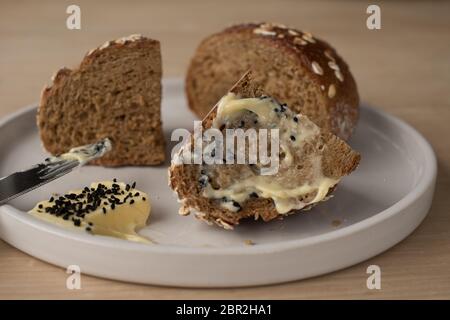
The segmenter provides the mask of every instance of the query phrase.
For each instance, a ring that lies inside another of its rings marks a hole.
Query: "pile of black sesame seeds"
[[[49,214],[60,217],[64,220],[71,220],[75,226],[80,227],[85,215],[92,213],[101,207],[103,214],[107,214],[107,212],[115,210],[116,206],[128,203],[133,206],[136,197],[141,197],[140,193],[134,190],[136,186],[136,182],[126,185],[124,189],[117,183],[117,179],[113,179],[113,182],[110,188],[101,183],[98,184],[96,188],[85,187],[80,194],[70,193],[57,197],[52,197],[48,200],[52,205],[44,208],[42,204],[38,204],[37,212],[43,213],[44,211]],[[92,231],[93,224],[89,221],[86,231]],[[125,196],[121,201],[117,196]],[[142,196],[142,201],[146,201],[146,198]]]

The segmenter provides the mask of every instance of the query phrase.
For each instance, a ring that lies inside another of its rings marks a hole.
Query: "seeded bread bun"
[[[63,68],[54,75],[52,85],[45,87],[42,93],[37,119],[41,139],[45,149],[54,155],[63,153],[74,147],[92,143],[106,137],[111,138],[113,149],[103,157],[90,163],[105,166],[144,165],[153,165],[163,163],[165,156],[165,146],[161,122],[161,58],[159,42],[139,35],[131,36],[108,42],[100,47],[90,51],[84,58],[78,68],[74,69]]]
[[[260,24],[251,23],[233,26],[210,36],[201,42],[192,59],[186,77],[186,94],[190,108],[202,119],[212,107],[241,76],[246,70],[251,69],[254,74],[254,79],[260,83],[265,93],[287,103],[293,111],[305,114],[321,128],[332,132],[345,140],[349,138],[357,122],[359,99],[356,84],[347,65],[329,44],[312,36],[311,34],[277,24],[264,23]]]
[[[201,174],[201,166],[196,164],[180,164],[173,161],[169,171],[169,185],[176,193],[181,204],[180,215],[188,215],[192,213],[199,219],[211,224],[215,224],[226,229],[232,229],[242,219],[253,217],[255,220],[261,217],[263,221],[268,221],[298,212],[301,210],[293,210],[285,214],[281,214],[276,210],[273,199],[263,198],[250,198],[242,205],[240,211],[234,212],[226,209],[220,205],[220,199],[205,198],[202,194],[202,187],[199,183]],[[361,156],[342,140],[328,131],[320,130],[319,136],[312,142],[307,144],[303,150],[305,156],[299,159],[291,165],[296,168],[295,177],[299,184],[304,183],[309,175],[311,168],[309,162],[301,160],[309,155],[318,155],[322,156],[321,167],[324,177],[335,178],[340,178],[351,173],[358,166]],[[242,98],[249,98],[260,97],[265,93],[256,81],[252,80],[252,74],[248,71],[230,91]],[[233,165],[227,165],[223,164],[220,175],[226,180],[231,179],[240,179],[240,177],[233,174]],[[203,129],[211,128],[217,113],[217,104],[202,122]],[[328,199],[336,185],[329,189],[324,200]],[[314,198],[316,190],[304,196],[306,198]],[[302,208],[308,211],[315,203]]]

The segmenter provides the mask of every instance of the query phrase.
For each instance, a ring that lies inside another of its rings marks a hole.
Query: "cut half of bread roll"
[[[54,75],[52,84],[43,89],[37,117],[41,140],[46,150],[55,155],[63,153],[74,147],[92,143],[107,137],[112,141],[112,151],[90,164],[109,166],[140,165],[153,165],[163,163],[165,156],[165,146],[161,122],[161,58],[159,42],[139,35],[134,35],[113,41],[110,41],[88,53],[76,69],[63,68]]]
[[[341,139],[327,130],[322,130],[304,115],[291,111],[287,105],[265,94],[257,82],[253,82],[251,73],[247,73],[216,105],[202,122],[203,133],[212,128],[226,136],[230,133],[226,130],[241,129],[246,132],[253,128],[259,135],[263,128],[270,131],[270,151],[266,153],[276,157],[270,159],[279,165],[270,173],[271,164],[262,161],[259,151],[257,163],[251,163],[250,156],[255,150],[251,150],[248,143],[243,147],[231,146],[226,143],[222,146],[203,140],[201,161],[193,146],[197,142],[192,135],[189,142],[181,147],[172,159],[172,163],[169,169],[169,185],[176,193],[181,204],[180,214],[185,215],[192,213],[199,219],[230,229],[242,219],[251,217],[268,221],[308,209],[319,202],[327,200],[343,176],[350,174],[357,166],[360,160],[360,155]],[[279,136],[278,148],[272,149],[275,140],[271,140],[275,133]],[[245,163],[236,163],[239,152],[244,153]],[[258,135],[258,145],[262,144],[261,136]],[[215,158],[218,162],[211,162],[211,157]]]
[[[237,81],[246,70],[251,69],[266,94],[288,104],[293,112],[300,112],[307,116],[322,129],[330,131],[345,140],[349,138],[357,124],[359,99],[356,84],[347,64],[328,43],[313,36],[309,33],[277,24],[263,23],[251,23],[233,26],[210,36],[201,42],[190,63],[186,78],[186,94],[190,108],[202,119],[208,112],[213,104],[225,94],[230,86]]]

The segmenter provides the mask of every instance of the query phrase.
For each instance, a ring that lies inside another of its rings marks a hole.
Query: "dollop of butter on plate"
[[[88,187],[78,190],[71,191],[61,196],[54,196],[47,200],[39,202],[29,213],[38,218],[65,228],[87,232],[96,235],[109,236],[132,241],[144,243],[151,243],[150,240],[138,234],[137,230],[144,227],[150,214],[151,206],[149,198],[147,194],[135,188],[136,184],[126,184],[122,182],[118,182],[114,179],[113,181],[95,182]]]

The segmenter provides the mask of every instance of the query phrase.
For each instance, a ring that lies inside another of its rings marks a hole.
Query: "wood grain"
[[[81,290],[68,291],[65,287],[66,271],[35,259],[0,241],[0,298],[86,298],[90,299],[111,298],[139,299],[246,298],[433,298],[450,299],[450,145],[448,140],[450,135],[450,35],[449,2],[403,1],[381,2],[382,18],[382,30],[370,31],[365,26],[367,2],[361,1],[177,1],[77,1],[82,11],[82,30],[70,31],[65,28],[66,8],[72,1],[11,1],[0,3],[0,117],[38,100],[41,89],[58,67],[75,65],[88,50],[107,40],[134,33],[141,33],[162,40],[164,76],[183,76],[188,61],[199,41],[208,34],[236,22],[253,21],[275,21],[307,30],[333,44],[349,63],[358,83],[360,93],[363,100],[403,119],[418,129],[432,144],[438,156],[439,173],[434,201],[428,217],[412,235],[395,247],[380,255],[353,267],[330,274],[306,280],[271,286],[229,289],[186,289],[136,285],[83,276]],[[366,287],[366,269],[369,264],[378,264],[382,269],[382,290],[369,291]]]

